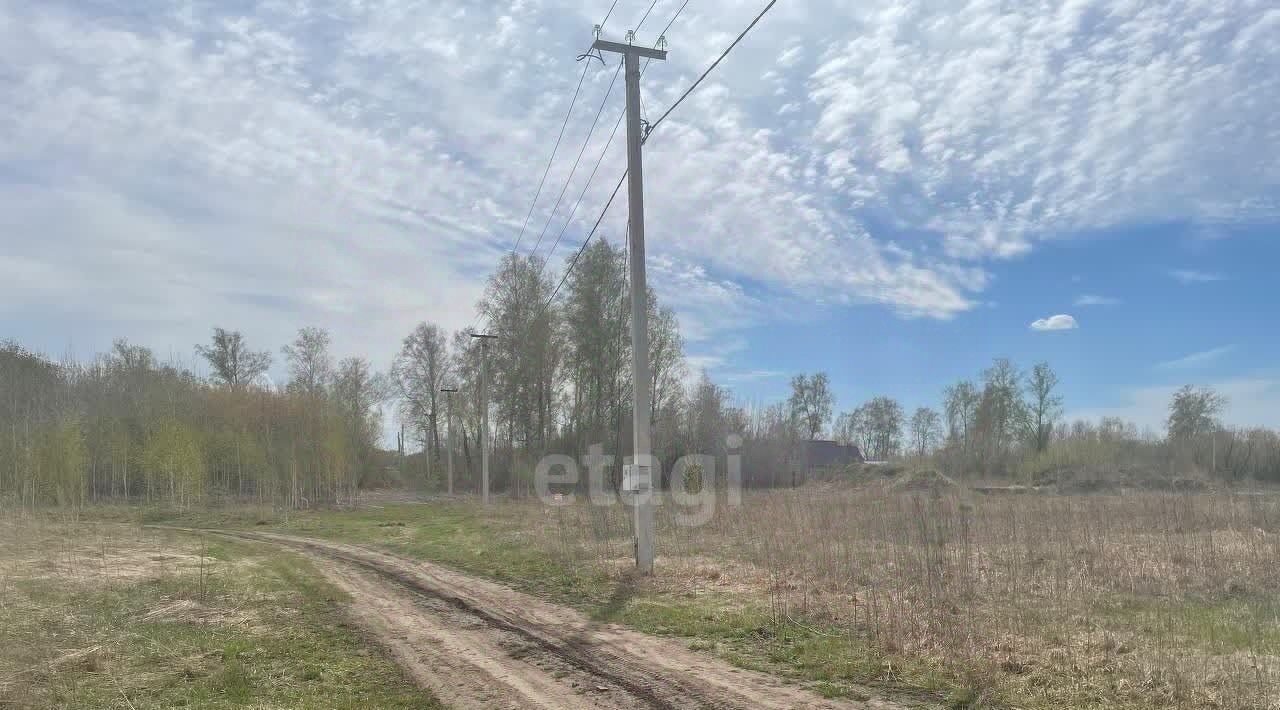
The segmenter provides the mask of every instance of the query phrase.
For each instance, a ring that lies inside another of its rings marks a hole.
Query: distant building
[[[800,451],[800,466],[803,471],[810,472],[820,469],[842,468],[850,464],[864,462],[864,458],[859,448],[855,445],[846,445],[827,440],[811,440],[801,442]]]

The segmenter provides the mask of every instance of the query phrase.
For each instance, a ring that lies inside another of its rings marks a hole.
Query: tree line
[[[206,377],[176,363],[161,363],[149,349],[118,339],[110,352],[87,363],[55,362],[12,343],[0,344],[0,502],[76,505],[98,500],[149,501],[183,506],[211,498],[249,499],[289,507],[354,500],[362,487],[393,480],[441,490],[451,431],[458,490],[474,491],[479,478],[482,420],[488,415],[493,488],[519,496],[531,492],[535,463],[547,453],[586,454],[595,446],[616,458],[611,474],[616,485],[622,458],[631,454],[632,403],[630,317],[626,252],[601,239],[585,249],[559,291],[539,259],[509,254],[491,276],[478,305],[486,330],[499,337],[483,350],[469,330],[451,332],[426,321],[413,328],[383,373],[362,357],[334,359],[327,331],[304,327],[279,352],[288,375],[282,387],[266,379],[277,353],[252,349],[240,332],[220,327],[194,352],[209,365]],[[1139,456],[1173,471],[1191,468],[1226,477],[1280,480],[1280,441],[1269,430],[1229,431],[1220,422],[1227,400],[1209,389],[1186,387],[1174,396],[1163,438],[1114,420],[1065,423],[1058,377],[1046,362],[1025,371],[1000,358],[975,378],[946,387],[939,408],[919,407],[909,415],[895,398],[881,395],[836,416],[830,378],[824,373],[795,375],[788,399],[767,405],[745,405],[702,372],[691,381],[675,313],[646,293],[648,312],[652,439],[664,476],[683,454],[740,454],[746,486],[790,485],[803,480],[801,442],[826,437],[857,446],[870,460],[926,459],[953,477],[1007,477],[1069,459],[1062,451],[1089,449],[1096,460]],[[402,429],[396,453],[381,450],[382,406],[391,401]],[[490,407],[485,413],[479,399],[482,357],[488,365]]]
[[[974,380],[962,380],[944,388],[940,410],[919,406],[909,418],[898,401],[882,395],[835,417],[829,433],[835,441],[856,446],[872,461],[910,458],[935,465],[955,478],[1030,478],[1055,468],[1088,469],[1092,473],[1136,468],[1148,474],[1175,477],[1198,474],[1233,480],[1280,481],[1280,434],[1264,427],[1228,428],[1221,419],[1230,402],[1213,388],[1185,385],[1176,391],[1169,402],[1163,435],[1154,431],[1140,432],[1135,425],[1107,416],[1099,422],[1065,421],[1059,378],[1048,363],[1038,363],[1025,373],[1007,358],[998,358]],[[810,438],[822,435],[832,418],[833,399],[826,374],[793,377],[789,402],[793,418]]]
[[[205,379],[178,365],[159,362],[151,350],[118,339],[110,352],[88,363],[54,362],[10,342],[0,345],[0,499],[24,506],[57,505],[78,506],[93,501],[155,502],[187,507],[214,494],[296,507],[356,499],[361,479],[378,461],[379,409],[387,385],[364,358],[332,359],[327,332],[305,327],[281,350],[290,376],[285,388],[267,387],[263,378],[273,359],[270,352],[249,351],[240,333],[216,328],[211,343],[196,350],[210,364],[211,374]]]
[[[601,240],[585,250],[557,296],[542,261],[510,254],[489,279],[478,307],[489,331],[500,336],[484,353],[467,330],[450,333],[433,323],[421,322],[404,339],[396,358],[381,373],[365,358],[334,359],[327,331],[305,327],[277,353],[253,348],[237,330],[220,327],[194,353],[208,364],[209,375],[201,377],[182,364],[160,362],[151,350],[117,339],[111,351],[86,363],[54,361],[9,342],[0,349],[0,500],[30,506],[112,500],[188,505],[212,498],[250,499],[290,507],[354,500],[361,488],[397,475],[409,483],[441,489],[451,425],[460,490],[473,490],[478,480],[482,416],[489,416],[493,488],[519,495],[529,492],[537,459],[549,452],[587,453],[594,444],[620,461],[631,452],[630,311],[625,251]],[[694,386],[686,388],[687,365],[676,316],[647,293],[652,423],[657,456],[669,464],[685,452],[724,454],[728,434],[754,431],[773,437],[776,425],[731,404],[731,394],[704,375]],[[396,453],[381,451],[382,405],[391,401],[402,426]],[[479,401],[481,357],[487,358],[490,408],[484,413]],[[279,356],[289,374],[283,386],[275,386],[266,375]],[[459,390],[452,398],[440,391],[447,387]]]

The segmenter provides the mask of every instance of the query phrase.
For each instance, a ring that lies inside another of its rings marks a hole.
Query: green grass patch
[[[1,545],[0,568],[8,569],[0,620],[0,703],[23,707],[146,708],[433,708],[440,704],[408,681],[391,659],[370,648],[341,614],[342,592],[326,584],[307,560],[285,551],[221,540],[204,544],[189,536],[156,535],[142,542],[156,545],[153,551],[130,550],[132,569],[111,574],[112,561],[121,559],[112,542],[102,542],[104,568],[94,569],[91,556],[77,562],[84,570],[43,574],[38,567],[19,567],[19,545]]]
[[[1127,600],[1103,610],[1101,617],[1108,626],[1133,630],[1131,639],[1105,641],[1122,655],[1149,637],[1177,641],[1179,646],[1198,649],[1215,654],[1246,653],[1261,655],[1280,655],[1280,600],[1271,595],[1227,594],[1215,600],[1169,602],[1162,600]]]
[[[765,599],[733,594],[696,595],[669,593],[628,577],[612,578],[591,565],[580,565],[530,541],[528,509],[501,503],[486,512],[474,505],[450,503],[392,505],[348,511],[304,511],[264,521],[261,513],[250,510],[192,513],[160,521],[172,525],[270,530],[347,542],[375,545],[414,558],[430,560],[577,608],[595,620],[622,624],[646,633],[689,639],[689,647],[713,653],[739,667],[773,674],[810,685],[822,695],[858,699],[866,697],[868,687],[940,702],[950,697],[965,697],[974,692],[965,673],[883,653],[871,641],[833,629],[806,628],[772,618]]]

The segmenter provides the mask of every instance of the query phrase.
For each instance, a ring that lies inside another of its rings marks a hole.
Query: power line
[[[571,183],[573,177],[576,173],[577,168],[593,134],[617,79],[622,68],[621,61],[606,91],[605,96],[589,130],[588,135],[560,192],[535,246],[530,253],[531,257],[535,254],[543,240],[551,222],[554,218],[560,204]],[[658,0],[653,0],[632,31],[632,36],[641,29],[657,5]],[[666,25],[663,32],[669,30],[690,0],[685,0],[685,2]],[[624,114],[620,114],[619,118],[601,156],[601,162],[611,143]],[[547,257],[549,261],[564,232],[562,229],[553,246]],[[589,178],[583,190],[584,195],[591,182],[591,178]],[[645,69],[647,70],[650,61],[646,58]],[[566,224],[566,228],[572,220],[572,213]],[[610,15],[614,8],[610,7]],[[591,176],[594,177],[594,169]],[[576,213],[576,204],[574,210]],[[597,169],[599,164],[598,160]]]
[[[664,37],[678,18],[685,8],[689,4],[689,0],[685,0],[681,6],[672,17],[660,34],[660,37]]]
[[[653,0],[652,4],[650,5],[633,31],[634,32],[638,32],[653,10],[656,6],[658,0]]]
[[[608,20],[617,4],[618,0],[614,0],[601,23],[600,22],[600,27],[603,27]]]
[[[551,258],[575,216],[594,178],[602,164],[622,122],[626,112],[622,112],[619,117],[604,148],[584,186],[575,202],[565,223],[557,235],[556,239],[548,253],[547,262]],[[545,269],[546,262],[542,265]]]
[[[622,68],[621,62],[615,71],[608,88],[575,161],[538,238],[529,256],[535,255],[541,244],[560,204],[571,183],[573,177],[588,146],[598,122],[602,115],[610,95]],[[548,256],[548,260],[554,252],[554,246]],[[589,179],[587,185],[591,184]]]
[[[534,321],[540,319],[560,291],[572,270],[590,242],[608,210],[626,179],[627,173],[625,170],[592,228],[589,234],[571,260],[550,298],[543,305]]]
[[[625,116],[625,111],[619,113],[620,114],[600,156],[597,160],[595,165],[583,188],[575,202],[565,223],[558,234],[547,256],[547,263],[551,258],[567,230],[570,225],[595,176],[608,152],[609,147],[610,147]],[[666,33],[672,27],[689,3],[689,0],[684,2],[668,22],[660,35],[660,39],[664,38]],[[651,62],[647,58],[645,64],[640,74],[643,76]],[[640,24],[641,26],[644,20],[649,16],[647,11]],[[545,261],[542,267],[545,271],[546,262]],[[617,75],[615,71],[614,81],[616,81]],[[610,85],[610,91],[613,85],[612,81]],[[650,12],[654,6],[650,5]],[[625,180],[625,172],[622,179]],[[610,202],[614,199],[611,196]],[[615,187],[615,195],[617,189]],[[574,260],[576,261],[576,254]]]
[[[559,134],[551,155],[548,160],[521,230],[512,250],[513,255],[518,251],[519,245],[535,207],[555,158],[562,140],[577,99],[590,67],[588,62],[583,68],[582,74],[575,90],[561,127]]]
[[[752,21],[683,94],[650,126],[645,138],[673,112],[711,73],[732,51],[772,8],[778,0],[771,0]],[[626,178],[627,174],[625,170],[617,185],[586,238],[566,268],[559,283],[549,299],[544,304],[539,312],[538,319],[551,304],[594,235]],[[677,15],[684,9],[683,4]]]
[[[776,4],[777,0],[771,0],[756,17],[703,73],[649,128],[649,134],[668,117],[705,79],[728,55],[770,10]]]
[[[558,135],[556,143],[545,167],[544,171],[517,239],[512,248],[512,255],[516,254],[546,180],[557,153],[583,84],[590,68],[589,60],[583,67],[583,71],[575,90]],[[597,31],[603,28],[617,6],[618,0],[614,0],[601,22],[597,27]],[[483,315],[477,316],[468,330],[473,331]]]
[[[551,155],[548,160],[526,217],[524,223],[512,250],[513,254],[518,251],[519,245],[526,230],[530,219],[554,161],[566,130],[582,86],[584,82],[590,67],[589,61],[583,66],[583,72],[576,87],[572,98],[561,127]],[[657,4],[658,0],[653,1],[642,17],[634,31],[638,31]],[[615,0],[607,12],[605,17],[598,26],[601,30],[607,22],[617,4],[617,0]],[[609,91],[611,92],[613,82],[610,83]],[[573,176],[571,171],[570,178]]]

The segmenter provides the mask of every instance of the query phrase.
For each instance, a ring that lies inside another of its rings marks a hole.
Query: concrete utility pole
[[[447,456],[448,468],[447,491],[448,495],[453,496],[453,491],[454,474],[453,457],[454,443],[452,431],[453,430],[452,405],[452,394],[458,392],[458,388],[441,388],[441,392],[445,393],[447,405]]]
[[[489,465],[489,438],[488,427],[489,423],[487,362],[488,342],[499,337],[495,335],[472,333],[470,337],[480,339],[481,349],[481,426],[482,437],[481,448],[482,470],[482,502],[486,507],[489,503],[490,484]]]
[[[631,299],[631,323],[633,374],[633,419],[634,431],[633,462],[624,479],[630,479],[627,488],[635,494],[635,548],[637,569],[642,574],[652,574],[654,561],[654,523],[651,443],[650,430],[650,384],[647,324],[647,291],[645,269],[642,154],[641,147],[645,137],[642,127],[640,97],[640,57],[665,61],[666,51],[597,39],[592,49],[621,54],[624,62],[628,148],[629,248]]]

